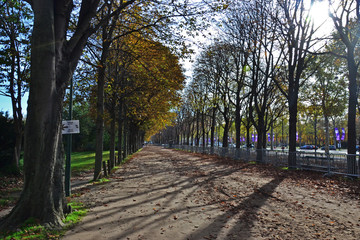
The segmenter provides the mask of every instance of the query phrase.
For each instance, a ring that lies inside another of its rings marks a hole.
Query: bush
[[[0,112],[0,130],[1,128],[0,135],[0,171],[4,173],[11,173],[13,169],[12,165],[11,167],[14,152],[15,140],[15,134],[12,120],[9,117],[7,113]]]

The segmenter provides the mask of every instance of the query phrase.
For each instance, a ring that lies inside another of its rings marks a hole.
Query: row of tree
[[[321,27],[315,25],[310,11],[316,1],[294,1],[290,0],[280,1],[256,0],[253,1],[234,1],[229,7],[222,22],[223,36],[202,51],[196,61],[192,80],[184,95],[184,105],[180,108],[176,125],[176,131],[172,130],[178,136],[182,135],[186,142],[193,136],[197,146],[201,138],[205,147],[205,139],[210,139],[210,145],[214,147],[214,136],[217,126],[221,126],[223,139],[222,146],[228,147],[229,128],[234,121],[235,127],[236,148],[241,146],[241,125],[245,128],[248,146],[250,145],[251,127],[255,128],[258,137],[257,149],[265,149],[269,131],[273,132],[275,127],[280,125],[279,119],[289,118],[289,166],[296,166],[296,155],[297,133],[304,119],[301,115],[311,116],[316,122],[319,117],[324,117],[326,147],[330,142],[329,119],[343,115],[347,106],[347,117],[348,154],[356,154],[356,132],[355,123],[358,89],[356,78],[358,73],[359,59],[357,53],[359,49],[359,1],[329,1],[330,19],[333,23],[334,31],[319,35]],[[257,151],[258,161],[262,161],[263,151]],[[355,161],[350,161],[350,165],[354,166]],[[172,140],[177,141],[178,137],[174,136]]]
[[[113,0],[108,1],[96,0],[73,1],[69,0],[30,0],[25,2],[3,0],[0,5],[2,13],[13,13],[1,15],[3,31],[1,36],[2,48],[6,52],[4,57],[10,73],[1,72],[10,80],[5,84],[7,88],[4,94],[9,94],[17,105],[21,102],[11,93],[16,91],[18,98],[23,94],[23,86],[29,87],[29,96],[24,138],[24,188],[19,200],[8,216],[1,220],[0,229],[13,228],[21,224],[30,217],[50,226],[60,227],[67,207],[64,191],[64,155],[61,132],[64,108],[64,101],[71,78],[74,81],[77,105],[89,110],[89,115],[95,119],[96,153],[94,179],[100,178],[105,125],[110,131],[111,167],[115,164],[116,133],[119,159],[139,148],[144,138],[164,127],[175,115],[168,110],[177,105],[180,99],[178,91],[182,89],[184,79],[177,57],[187,53],[187,47],[180,35],[185,31],[194,29],[198,26],[196,17],[201,16],[206,11],[217,11],[227,6],[220,1],[173,1]],[[27,61],[28,43],[17,38],[17,43],[23,44],[18,49],[11,47],[6,49],[8,36],[6,26],[13,22],[23,26],[27,26],[27,30],[17,36],[28,40],[28,31],[32,26],[31,47],[31,64]],[[7,10],[8,6],[16,10],[14,13]],[[12,81],[19,82],[23,85],[12,85]],[[15,63],[11,65],[11,58],[15,58]],[[28,18],[24,18],[22,14],[27,14]],[[22,57],[19,61],[16,56]]]
[[[14,146],[12,146],[12,153],[7,155],[3,160],[14,173],[19,174],[19,163],[21,151],[23,147],[23,138],[24,126],[23,111],[21,103],[29,81],[30,75],[29,53],[30,47],[30,35],[32,26],[31,22],[32,18],[32,14],[28,4],[21,1],[0,1],[0,62],[1,66],[0,79],[0,95],[10,97],[11,100],[12,110],[11,114],[13,119],[12,123],[15,139]]]

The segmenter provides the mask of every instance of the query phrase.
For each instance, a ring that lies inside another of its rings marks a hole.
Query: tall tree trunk
[[[263,162],[263,152],[265,128],[264,115],[264,111],[258,113],[257,130],[258,137],[258,141],[256,145],[257,153],[257,161],[259,162]],[[266,144],[266,139],[265,142]]]
[[[209,140],[208,142],[209,138],[209,131],[207,131],[206,136],[207,142],[206,140],[206,145],[208,148],[209,144]]]
[[[194,130],[195,126],[193,125],[195,125],[194,120],[191,124],[191,144],[189,145],[193,146],[194,144]]]
[[[235,126],[236,142],[236,148],[240,148],[241,142],[241,118],[240,113],[241,107],[240,109],[240,104],[237,100],[237,104],[235,112]]]
[[[115,110],[113,110],[113,112],[110,125],[110,170],[114,168],[115,164],[115,148],[116,142],[115,144],[116,132],[115,115]]]
[[[101,176],[102,160],[103,146],[104,124],[103,116],[104,114],[104,96],[105,74],[105,68],[104,66],[100,66],[98,70],[98,76],[97,97],[97,104],[96,133],[96,141],[95,162],[94,175],[93,180],[98,180]]]
[[[25,130],[24,163],[24,186],[20,197],[16,205],[8,216],[1,221],[0,225],[0,229],[11,228],[22,223],[29,218],[32,217],[43,223],[48,223],[54,226],[62,226],[63,213],[65,206],[64,180],[63,176],[64,154],[62,147],[61,123],[62,117],[61,115],[66,83],[68,83],[71,75],[68,63],[60,62],[56,59],[57,55],[55,43],[54,22],[54,1],[33,1],[34,21],[32,40],[31,75],[30,88],[27,113],[27,120]],[[58,75],[57,72],[63,73]]]
[[[257,162],[263,162],[263,147],[262,149],[263,145],[263,131],[260,127],[257,131],[258,135],[257,143],[256,145],[257,155],[256,160],[257,158]]]
[[[288,164],[289,168],[295,168],[296,166],[296,133],[297,113],[297,93],[296,95],[290,96],[289,97],[289,112],[290,116],[289,119],[289,151]]]
[[[127,159],[126,158],[128,154],[127,148],[128,144],[128,122],[126,116],[126,111],[124,111],[123,114],[123,129],[124,127],[123,136],[123,159]]]
[[[356,111],[358,92],[356,79],[357,73],[357,67],[355,63],[355,61],[352,61],[348,60],[349,76],[349,92],[348,113],[348,154],[356,154]],[[347,58],[350,59],[354,59],[354,55]]]
[[[187,129],[185,124],[186,124],[186,123],[183,125],[183,129],[182,138],[181,145],[186,145],[186,130],[187,132],[186,128]]]
[[[247,148],[250,148],[251,145],[250,140],[250,125],[246,125],[246,136],[247,134],[246,140],[246,144]]]
[[[122,154],[123,136],[123,127],[122,104],[123,106],[122,100],[120,100],[119,107],[118,125],[118,148],[117,146],[118,152],[118,164],[120,164],[121,163],[123,158]]]
[[[178,145],[179,145],[180,140],[181,136],[181,134],[177,125],[175,127],[176,139],[175,144]]]
[[[329,119],[327,115],[328,114],[324,114],[325,130],[325,153],[328,154],[329,154],[330,136],[329,131]]]
[[[19,164],[21,150],[23,131],[22,123],[21,100],[21,81],[19,73],[20,73],[20,61],[19,56],[16,51],[16,47],[15,43],[16,35],[12,31],[10,39],[11,61],[11,70],[9,74],[9,91],[11,99],[13,114],[13,119],[15,138],[15,143],[12,161],[11,165],[13,173],[18,174],[20,173]],[[17,67],[18,76],[17,83],[15,83],[15,75],[16,69]],[[15,92],[15,85],[17,85],[18,90],[16,95]]]
[[[195,146],[199,146],[200,134],[200,118],[199,114],[200,116],[199,110],[197,110],[196,117],[196,133],[195,142]]]
[[[215,135],[216,117],[216,109],[214,106],[212,113],[211,129],[211,146],[213,149],[214,145]]]
[[[15,137],[16,135],[14,150],[13,161],[13,165],[15,168],[15,173],[18,174],[20,173],[19,165],[21,154],[22,143],[23,137],[23,131],[22,120],[21,122],[18,118],[16,121],[17,122],[16,124],[14,119],[14,121]]]
[[[262,135],[263,141],[262,147],[265,151],[267,148],[267,138],[266,131],[264,128],[264,131]]]
[[[335,147],[338,148],[337,140],[336,139],[336,135],[334,131],[335,131],[336,125],[336,121],[334,117],[333,119],[332,123],[333,121],[333,126],[332,130],[333,134],[333,139]]]
[[[202,129],[202,140],[203,148],[207,147],[206,146],[206,138],[205,134],[206,136],[205,121],[205,114],[203,111],[201,115]]]
[[[93,179],[96,180],[101,176],[101,172],[103,147],[104,123],[104,95],[105,83],[106,61],[108,57],[111,41],[108,39],[112,36],[108,36],[107,28],[104,27],[102,33],[102,40],[103,38],[102,47],[102,51],[98,69],[97,93],[96,110],[97,108],[96,129],[96,141],[95,162],[94,175]]]
[[[190,122],[187,126],[187,132],[186,145],[190,146],[188,145],[190,145],[191,133],[191,124]]]
[[[230,126],[230,120],[227,118],[223,119],[225,120],[224,130],[223,137],[223,147],[225,147],[223,148],[228,147],[228,134]]]
[[[348,49],[348,53],[347,60],[349,72],[349,91],[348,114],[348,154],[356,154],[356,110],[358,94],[357,81],[356,82],[357,70],[358,68],[355,62],[354,57],[354,49]],[[348,173],[352,174],[356,174],[356,156],[349,156],[347,161],[348,165]]]
[[[241,104],[241,98],[240,93],[243,86],[243,79],[245,76],[245,71],[242,71],[241,74],[241,81],[238,80],[237,83],[236,99],[235,114],[235,120],[236,148],[240,148],[241,144]],[[239,75],[240,69],[241,68],[237,67],[236,75],[236,79],[239,79]],[[246,58],[244,62],[246,62]]]
[[[317,142],[317,117],[315,114],[314,125],[314,137],[315,151],[316,153],[316,147],[318,143]]]
[[[271,150],[274,150],[274,143],[273,138],[274,140],[273,135],[274,137],[273,127],[273,123],[272,121],[271,126],[270,140],[271,144]]]

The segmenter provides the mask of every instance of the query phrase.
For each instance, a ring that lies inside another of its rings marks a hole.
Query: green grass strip
[[[43,226],[39,224],[37,220],[33,218],[28,219],[16,232],[11,232],[1,233],[0,236],[1,239],[9,240],[32,239],[59,239],[66,231],[77,223],[81,221],[81,220],[87,213],[87,211],[83,204],[79,202],[71,202],[68,204],[72,207],[72,212],[66,216],[63,221],[65,225],[62,230],[52,230]]]
[[[92,169],[94,168],[95,160],[95,152],[73,152],[71,156],[71,164],[72,174],[78,173],[83,171],[87,171]],[[106,161],[110,159],[110,151],[104,151],[103,154],[103,161]]]

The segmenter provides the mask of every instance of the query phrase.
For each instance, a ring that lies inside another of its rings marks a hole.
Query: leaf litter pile
[[[23,185],[23,181],[21,176],[1,176],[0,179],[0,211],[14,205],[18,198],[20,194]]]

